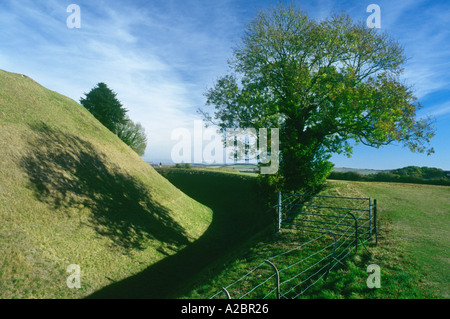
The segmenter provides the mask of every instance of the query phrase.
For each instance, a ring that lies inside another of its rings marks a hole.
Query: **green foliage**
[[[450,186],[450,174],[441,169],[435,168],[410,166],[386,172],[380,172],[375,174],[363,175],[356,172],[333,172],[329,175],[329,179],[341,180],[358,181],[381,182],[413,183],[418,184],[426,184],[435,185]]]
[[[146,149],[147,143],[147,139],[144,127],[139,123],[135,123],[130,119],[126,116],[125,123],[117,125],[116,131],[116,135],[124,142],[134,150],[140,156],[144,155]]]
[[[393,170],[392,173],[399,176],[404,176],[423,179],[450,179],[450,174],[441,169],[437,168],[423,167],[411,166]]]
[[[85,94],[85,98],[81,98],[80,103],[96,118],[107,128],[114,133],[119,125],[126,123],[126,114],[127,110],[123,107],[120,101],[116,97],[117,94],[113,91],[104,83],[98,83],[89,93]]]
[[[183,168],[190,169],[192,167],[191,164],[187,163],[177,163],[175,166],[175,168]]]
[[[434,153],[429,143],[434,134],[430,119],[416,120],[416,110],[421,107],[411,89],[401,82],[402,66],[406,60],[401,46],[386,34],[367,27],[364,23],[354,22],[346,14],[336,15],[320,21],[313,20],[294,7],[285,8],[281,5],[258,15],[248,26],[240,44],[234,50],[230,65],[233,73],[219,78],[214,87],[206,91],[207,105],[215,108],[213,117],[206,110],[199,110],[206,120],[217,125],[224,131],[228,128],[280,128],[280,181],[285,189],[315,191],[320,184],[324,182],[332,167],[328,160],[332,153],[343,153],[350,156],[352,152],[349,139],[377,148],[395,142],[402,143],[412,151]]]
[[[363,180],[364,176],[363,175],[356,172],[349,171],[351,172],[332,172],[329,177],[331,179],[347,180],[358,181]]]
[[[140,156],[144,155],[147,144],[147,139],[144,127],[139,123],[135,123],[126,115],[127,111],[116,97],[117,94],[104,83],[100,83],[88,93],[85,98],[81,98],[80,103],[102,123],[106,127],[112,132],[116,134],[122,141],[133,149]]]

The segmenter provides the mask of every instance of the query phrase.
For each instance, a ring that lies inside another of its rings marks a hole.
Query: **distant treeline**
[[[381,172],[374,174],[363,175],[357,172],[350,171],[348,172],[332,172],[328,178],[338,180],[364,181],[383,182],[413,183],[450,186],[450,172],[437,168],[410,166],[398,169],[387,172]]]
[[[185,168],[189,169],[192,168],[191,164],[187,163],[177,163],[175,166],[175,168]]]

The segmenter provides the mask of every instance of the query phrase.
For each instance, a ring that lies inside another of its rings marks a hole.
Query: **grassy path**
[[[150,298],[154,299],[179,298],[188,293],[197,282],[213,276],[238,252],[247,248],[242,243],[248,242],[259,232],[267,228],[269,216],[260,209],[257,194],[255,190],[256,182],[255,178],[237,174],[231,174],[198,170],[162,169],[158,171],[173,184],[189,196],[212,209],[214,213],[212,224],[202,237],[175,255],[169,256],[138,274],[134,276],[113,284],[91,295],[90,298]]]

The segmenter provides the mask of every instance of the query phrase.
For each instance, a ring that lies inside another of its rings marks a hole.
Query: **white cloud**
[[[2,54],[5,67],[12,71],[27,74],[45,86],[79,101],[80,97],[99,82],[105,82],[118,94],[118,98],[129,110],[130,117],[144,125],[149,136],[149,149],[154,151],[158,148],[161,154],[170,154],[171,130],[180,127],[190,127],[197,115],[194,111],[204,103],[202,94],[210,77],[215,74],[214,63],[221,58],[226,63],[225,47],[222,36],[228,33],[232,22],[219,21],[209,29],[199,28],[198,24],[208,15],[213,14],[217,17],[218,12],[208,12],[208,5],[190,7],[191,14],[178,10],[174,4],[165,7],[169,11],[164,12],[162,8],[144,8],[101,2],[97,4],[80,2],[82,16],[81,29],[68,29],[65,24],[68,15],[65,3],[45,2],[47,3],[24,2],[20,5],[14,1],[10,1],[12,12],[0,25],[4,30],[7,24],[14,27],[1,36],[11,44],[7,54]],[[227,14],[228,10],[223,10],[222,17]],[[4,58],[16,54],[15,58]]]
[[[450,101],[446,103],[440,104],[425,108],[419,111],[418,114],[420,116],[431,116],[437,118],[441,118],[446,117],[450,115]]]
[[[2,0],[0,14],[0,41],[3,45],[0,55],[0,68],[28,75],[46,87],[77,100],[99,82],[105,82],[117,93],[133,120],[143,124],[149,136],[149,148],[146,157],[170,158],[170,148],[175,142],[170,139],[172,130],[179,127],[192,128],[194,119],[201,119],[194,111],[205,103],[203,94],[217,77],[227,72],[227,59],[231,57],[231,48],[240,38],[243,28],[256,13],[256,8],[266,8],[271,4],[276,5],[279,1],[271,0],[252,2],[226,0],[210,1],[153,0],[115,1],[61,0],[31,1]],[[393,1],[379,0],[382,13],[382,26],[405,46],[407,55],[412,58],[407,65],[404,76],[407,81],[415,86],[418,97],[422,98],[437,90],[450,87],[449,69],[450,53],[449,29],[445,28],[450,11],[448,6],[428,4],[426,12],[420,9],[424,1]],[[322,0],[314,3],[306,1],[304,9],[312,16],[322,18],[343,9],[359,18],[368,16],[364,9],[372,2]],[[66,28],[67,6],[72,3],[80,4],[82,17],[81,29],[70,29]],[[448,115],[449,105],[442,103],[427,106],[426,111],[439,116]]]
[[[389,1],[385,6],[384,12],[387,30],[405,49],[405,54],[408,59],[403,77],[408,83],[413,85],[416,95],[420,99],[433,92],[450,87],[450,79],[448,75],[450,70],[450,30],[446,26],[446,19],[450,14],[450,6],[444,6],[439,2],[414,1],[410,0],[408,1]]]

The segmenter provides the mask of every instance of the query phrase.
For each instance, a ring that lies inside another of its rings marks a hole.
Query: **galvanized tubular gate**
[[[285,193],[279,192],[277,209],[278,215],[278,233],[282,229],[292,229],[315,233],[325,233],[331,231],[337,235],[342,234],[343,228],[350,226],[356,226],[354,231],[359,232],[357,237],[364,240],[369,239],[375,236],[375,241],[378,242],[377,225],[377,203],[376,199],[369,198],[347,197]],[[345,223],[340,223],[338,228],[336,225],[341,218],[352,222],[351,224]]]
[[[243,276],[216,293],[210,298],[217,298],[222,295],[229,299],[234,298],[249,298],[253,295],[257,298],[297,298],[301,296],[322,279],[326,280],[331,270],[343,261],[353,250],[357,253],[359,247],[367,242],[375,236],[375,243],[378,244],[377,211],[377,199],[366,198],[346,197],[284,193],[279,192],[278,197],[278,205],[277,210],[278,216],[277,227],[279,232],[283,229],[289,229],[309,233],[318,233],[319,235],[293,248],[266,259]],[[313,247],[309,254],[305,255],[304,252],[307,247]],[[296,253],[295,258],[286,258]],[[321,243],[321,248],[317,248],[317,242]],[[230,294],[229,290],[233,288],[233,294]],[[248,280],[252,277],[258,279]]]

